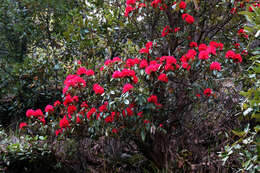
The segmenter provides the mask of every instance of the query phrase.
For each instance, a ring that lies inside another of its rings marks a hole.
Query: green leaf
[[[125,99],[124,102],[127,106],[129,103],[130,103],[128,99]]]
[[[260,125],[258,125],[254,127],[255,132],[256,132],[257,134],[260,129]]]
[[[253,112],[253,108],[250,108],[246,109],[243,113],[244,117],[245,116],[251,112],[252,110]]]
[[[244,131],[238,131],[232,130],[233,133],[237,136],[242,137],[246,135],[246,132]]]
[[[144,130],[141,132],[141,136],[143,143],[145,140],[146,134]]]

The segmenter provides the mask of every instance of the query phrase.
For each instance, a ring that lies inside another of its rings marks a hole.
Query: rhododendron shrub
[[[204,29],[199,27],[203,19],[197,14],[200,10],[191,2],[178,1],[178,7],[169,1],[160,0],[148,1],[142,1],[128,0],[126,3],[125,16],[130,18],[129,13],[133,15],[133,21],[144,10],[156,12],[158,16],[167,15],[161,20],[168,23],[162,26],[162,30],[154,31],[159,33],[157,37],[147,40],[140,48],[134,57],[124,56],[106,60],[103,64],[100,64],[100,69],[88,69],[80,64],[74,74],[69,74],[64,82],[63,99],[47,106],[44,115],[41,111],[28,110],[26,116],[30,119],[30,123],[20,129],[25,130],[39,125],[45,133],[49,132],[58,138],[62,138],[74,134],[81,134],[93,137],[107,136],[120,137],[124,140],[130,140],[150,159],[159,167],[164,166],[167,161],[163,148],[168,146],[173,134],[187,135],[184,128],[194,128],[183,123],[189,119],[193,120],[197,118],[192,113],[194,106],[202,104],[211,105],[218,100],[217,96],[219,85],[216,79],[226,77],[238,69],[244,58],[240,50],[230,47],[214,37],[220,30],[213,28]],[[217,5],[223,5],[221,1],[206,2],[213,5],[217,10]],[[237,37],[243,36],[241,40],[246,41],[245,33],[240,31]],[[180,32],[172,32],[171,28],[180,28]],[[203,9],[205,5],[200,1],[199,6]],[[227,23],[234,17],[228,12],[230,18]],[[164,147],[155,148],[159,144]],[[208,27],[205,21],[204,27]],[[174,13],[180,14],[175,16]]]

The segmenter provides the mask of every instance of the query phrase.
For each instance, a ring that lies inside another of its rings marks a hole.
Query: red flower
[[[91,70],[87,70],[85,74],[88,76],[93,76],[94,75],[94,71],[90,69]]]
[[[102,112],[106,111],[107,109],[108,102],[105,102],[104,104],[99,107],[99,111]]]
[[[87,71],[85,67],[81,67],[77,70],[76,74],[77,72],[77,76],[78,75],[86,74]]]
[[[159,7],[161,11],[165,10],[169,7],[165,4],[163,4]]]
[[[81,107],[82,108],[88,108],[89,107],[87,103],[88,102],[83,101],[85,102],[82,102]]]
[[[143,111],[140,112],[139,112],[136,114],[140,117],[143,117],[142,113],[143,115]]]
[[[210,88],[206,88],[204,91],[204,95],[208,97],[212,94],[212,90]]]
[[[56,107],[60,105],[61,103],[61,102],[57,100],[57,101],[54,102],[54,107]]]
[[[207,45],[205,44],[200,44],[198,49],[199,51],[200,52],[204,50],[207,50]]]
[[[59,123],[60,127],[60,128],[64,128],[69,127],[69,122],[66,116],[66,114],[60,121]]]
[[[207,60],[209,57],[209,52],[207,51],[201,51],[199,54],[199,59],[203,60]]]
[[[28,109],[26,113],[26,116],[29,118],[33,116],[34,116],[34,112],[36,112],[32,109]]]
[[[42,111],[40,110],[42,109],[37,109],[36,111],[35,109],[34,116],[37,117],[43,117],[44,116]]]
[[[76,116],[76,122],[77,124],[81,123],[81,120],[79,116]]]
[[[68,106],[69,104],[73,102],[73,100],[71,96],[69,95],[68,94],[65,98],[64,103],[63,101],[64,106]]]
[[[146,74],[150,75],[152,71],[153,72],[156,72],[160,66],[160,64],[152,64],[147,67],[145,69]]]
[[[139,53],[144,53],[149,54],[149,49],[143,48],[142,47],[139,51]]]
[[[115,129],[112,129],[113,134],[114,133],[118,133],[118,130],[114,128]]]
[[[69,105],[71,106],[68,106],[67,111],[68,109],[68,114],[72,114],[78,109],[73,105]]]
[[[151,95],[147,100],[148,102],[153,103],[157,106],[161,106],[162,105],[158,103],[158,100],[156,95]]]
[[[250,11],[248,12],[253,12],[253,9],[250,5],[248,10]]]
[[[122,72],[122,77],[129,77],[127,76],[131,77],[135,76],[135,71],[133,70],[127,69],[123,69]]]
[[[54,109],[52,105],[47,105],[45,108],[45,112],[49,112],[47,113],[54,111]]]
[[[212,62],[210,66],[210,70],[215,70],[220,71],[221,70],[221,66],[220,63],[216,62]]]
[[[248,54],[248,53],[246,49],[245,49],[240,53],[245,56]]]
[[[179,5],[179,8],[184,9],[186,8],[186,3],[183,1],[181,1]]]
[[[65,86],[71,87],[70,86],[74,87],[81,86],[85,87],[86,86],[86,82],[80,77],[77,75],[68,75],[65,80],[64,82]]]
[[[182,64],[182,68],[186,69],[187,67],[188,69],[189,64],[187,62],[183,62]]]
[[[232,58],[232,60],[235,56],[236,55],[234,51],[230,50],[228,50],[225,55],[226,58]]]
[[[172,29],[167,25],[167,27],[166,25],[161,34],[162,38],[163,37],[167,36],[168,34]]]
[[[164,67],[164,70],[167,71],[171,70],[174,71],[174,67],[170,64],[166,64]]]
[[[190,42],[189,47],[190,45],[190,48],[198,47],[197,43],[195,42]]]
[[[151,2],[151,6],[154,8],[156,8],[160,2],[161,3],[162,3],[161,0],[154,0]]]
[[[38,118],[45,126],[45,122],[46,122],[44,117],[38,117]]]
[[[128,116],[132,116],[134,114],[133,110],[129,107],[127,107],[126,110]],[[123,113],[124,113],[124,112],[123,111]]]
[[[196,97],[199,98],[202,96],[200,94],[196,94]]]
[[[176,27],[174,30],[175,34],[176,33],[180,30],[180,27]]]
[[[94,84],[93,87],[93,91],[94,89],[95,94],[103,94],[104,93],[104,89],[99,85],[98,84]]]
[[[140,53],[144,53],[149,54],[149,50],[152,48],[153,44],[153,43],[154,42],[150,41],[146,43],[145,48],[140,49],[139,52]]]
[[[208,46],[206,50],[208,52],[214,55],[216,55],[216,48],[213,46]]]
[[[238,35],[243,37],[248,38],[248,35],[246,33],[244,29],[239,29],[237,33]]]
[[[190,15],[186,13],[182,15],[182,19],[184,20],[189,24],[193,24],[194,23],[194,19],[193,16]]]
[[[59,130],[55,130],[55,133],[57,137],[61,132],[62,134],[63,129],[57,129]]]
[[[239,35],[244,34],[245,33],[244,29],[239,29],[237,33]]]
[[[114,62],[112,63],[123,61],[118,57],[114,57],[112,61]]]
[[[124,16],[127,17],[128,17],[129,13],[134,10],[136,9],[132,7],[133,6],[128,5],[125,10],[125,12]]]
[[[121,78],[122,77],[122,73],[119,71],[115,71],[112,76],[112,78]]]
[[[90,119],[92,115],[96,112],[96,108],[91,108],[87,114],[87,118]]]
[[[157,96],[156,95],[152,95],[147,99],[148,101],[149,102],[157,103]]]
[[[237,11],[237,9],[236,8],[232,8],[230,11],[231,14],[235,14]]]
[[[130,84],[125,84],[123,88],[123,93],[125,93],[133,88],[135,88]]]
[[[187,53],[185,54],[186,60],[190,60],[190,59],[194,60],[197,53],[194,49],[189,49]]]
[[[126,62],[126,66],[130,68],[134,66],[135,64],[139,64],[140,60],[137,58],[133,58],[135,59],[127,59]]]
[[[166,74],[165,73],[161,73],[158,78],[158,80],[159,80],[166,83],[168,82],[168,78]]]
[[[78,102],[79,100],[78,96],[73,96],[72,99],[73,101]]]
[[[165,56],[166,62],[166,64],[175,64],[176,65],[177,64],[177,60],[172,56]]]
[[[136,75],[135,76],[134,74],[133,79],[134,84],[136,84],[138,81],[138,79]]]
[[[128,5],[133,4],[131,5],[135,5],[136,1],[137,0],[127,0],[126,3]]]
[[[27,123],[23,122],[21,122],[19,126],[20,129],[24,129],[22,128],[27,126]]]
[[[146,4],[144,3],[140,3],[138,6],[138,8],[142,7],[146,7]]]
[[[109,59],[107,59],[104,63],[105,66],[108,66],[113,63],[113,61]]]
[[[146,61],[145,59],[141,61],[139,65],[140,68],[143,69],[141,68],[146,68],[148,65],[147,59]]]
[[[242,56],[240,54],[236,54],[233,58],[234,62],[237,63],[241,63],[242,61]]]

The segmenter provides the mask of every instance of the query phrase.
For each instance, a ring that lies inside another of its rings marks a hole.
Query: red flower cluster
[[[146,43],[145,48],[141,48],[139,51],[139,53],[144,53],[149,54],[150,49],[152,49],[153,43],[154,42],[150,41]]]
[[[193,16],[190,15],[186,13],[182,15],[182,19],[186,21],[186,23],[191,24],[195,23],[194,22],[194,20]]]
[[[146,68],[148,65],[147,59],[146,61],[145,59],[141,61],[139,65],[140,68],[143,69],[141,68]]]
[[[69,121],[67,118],[66,114],[60,121],[59,124],[60,128],[65,128],[70,126]],[[57,134],[56,133],[56,135],[57,135]]]
[[[158,7],[159,4],[162,3],[162,0],[154,0],[151,2],[151,6],[154,8]]]
[[[135,10],[135,7],[132,6],[135,6],[135,0],[127,0],[126,5],[127,3],[126,9],[125,7],[125,12],[124,16],[127,17],[128,17],[128,16],[131,11]]]
[[[190,45],[190,48],[198,47],[198,44],[195,42],[190,42],[189,47]]]
[[[166,83],[168,82],[168,78],[166,74],[165,73],[161,73],[158,77],[158,81],[159,80]]]
[[[34,117],[39,119],[44,125],[45,123],[45,119],[43,113],[40,109],[35,110],[35,111],[31,109],[29,109],[28,111],[27,109],[26,116],[29,118]]]
[[[212,94],[212,90],[210,88],[206,88],[204,91],[204,95],[208,97]]]
[[[19,126],[20,129],[24,129],[22,128],[27,126],[27,123],[23,122],[21,122]]]
[[[123,93],[125,93],[130,90],[134,88],[131,84],[125,84],[123,88]]]
[[[165,26],[161,34],[162,37],[164,37],[168,35],[170,33],[168,32],[173,32],[173,31],[168,25],[166,26]]]
[[[183,1],[181,1],[179,5],[180,10],[181,9],[185,9],[186,7],[186,3]]]
[[[242,56],[240,54],[236,54],[234,51],[230,50],[229,49],[226,53],[225,57],[228,59],[230,58],[233,59],[234,62],[237,63],[239,62],[240,64],[242,61]]]
[[[84,81],[81,77],[80,77],[77,75],[68,75],[65,80],[64,83],[65,86],[63,90],[63,94],[66,94],[67,90],[70,88],[68,87],[81,87],[81,86],[85,87],[86,85],[85,79]]]
[[[57,100],[57,101],[54,102],[54,107],[56,107],[60,105],[61,103],[61,102]]]
[[[95,94],[103,94],[104,92],[104,88],[102,87],[98,84],[94,84],[93,87],[93,91],[94,89]]]
[[[137,58],[133,58],[135,59],[127,59],[126,62],[126,67],[130,68],[134,66],[135,64],[139,64],[140,60]]]
[[[215,70],[220,71],[221,70],[221,66],[220,63],[216,62],[212,62],[210,66],[210,70]]]
[[[157,64],[157,62],[153,63],[152,65],[151,61],[152,62],[151,60],[149,67],[148,65],[145,69],[146,74],[149,75],[152,73],[150,72],[155,72],[159,69],[160,65],[161,64]]]
[[[47,113],[52,112],[54,111],[54,109],[52,105],[47,105],[45,108],[45,112],[49,112]]]
[[[88,111],[87,116],[87,118],[90,119],[93,114],[96,113],[97,109],[96,111],[96,108],[92,108]]]
[[[246,38],[248,38],[248,36],[245,31],[244,29],[239,29],[237,33],[239,36]]]
[[[77,75],[80,75],[84,74],[88,76],[93,76],[94,75],[94,71],[92,70],[88,70],[84,67],[80,67],[77,71]]]
[[[157,106],[162,106],[162,105],[158,103],[158,99],[156,95],[151,95],[147,100],[148,102],[153,103]]]
[[[107,107],[108,103],[107,100],[104,104],[99,107],[99,111],[102,112],[103,112],[107,111]]]

